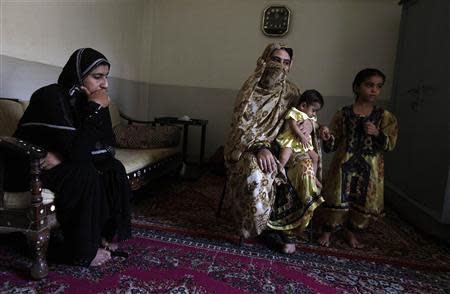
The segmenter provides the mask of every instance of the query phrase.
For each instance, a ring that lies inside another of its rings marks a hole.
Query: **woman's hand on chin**
[[[81,89],[87,96],[89,101],[95,102],[105,108],[109,106],[110,102],[110,99],[108,95],[107,89],[101,89],[91,92],[85,87],[81,85]]]

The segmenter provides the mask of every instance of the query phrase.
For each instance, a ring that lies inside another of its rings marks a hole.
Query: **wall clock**
[[[278,37],[286,35],[289,29],[290,17],[290,10],[285,6],[277,5],[273,5],[275,6],[270,6],[265,9],[263,13],[262,24],[262,30],[265,35],[274,37]]]

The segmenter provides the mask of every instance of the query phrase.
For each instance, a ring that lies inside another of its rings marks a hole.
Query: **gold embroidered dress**
[[[383,152],[393,150],[396,144],[398,129],[396,118],[393,114],[376,106],[370,115],[366,116],[357,115],[353,111],[353,106],[346,106],[336,113],[330,126],[332,137],[329,141],[324,142],[324,148],[326,152],[336,151],[326,178],[324,182],[323,193],[326,202],[322,207],[326,226],[331,229],[343,224],[347,224],[354,228],[366,228],[371,217],[377,217],[383,215],[384,205],[384,163]],[[376,137],[365,134],[363,126],[368,121],[374,123],[381,133]]]
[[[300,92],[298,88],[284,77],[269,89],[264,89],[258,84],[266,65],[266,61],[280,45],[271,44],[266,47],[262,56],[258,59],[256,69],[253,75],[245,82],[236,99],[230,131],[224,153],[227,170],[227,182],[225,198],[231,209],[239,234],[246,238],[260,234],[269,226],[282,230],[287,230],[306,227],[314,209],[324,200],[318,195],[299,195],[298,199],[280,199],[276,203],[276,182],[286,182],[286,176],[283,169],[279,166],[274,172],[263,172],[259,167],[255,156],[256,150],[262,146],[270,148],[282,126],[286,111],[297,102]],[[292,185],[297,189],[297,182],[307,173],[305,168],[300,168],[294,174]],[[281,203],[286,200],[282,208]]]
[[[276,140],[278,144],[279,144],[281,148],[291,148],[295,152],[306,153],[311,150],[315,150],[312,141],[312,136],[306,145],[303,144],[298,137],[294,134],[290,128],[288,123],[285,123],[284,131],[278,136]],[[288,112],[284,120],[292,119],[299,123],[300,123],[306,120],[311,120],[314,127],[315,118],[311,118],[305,113],[301,111],[294,107],[292,107]]]

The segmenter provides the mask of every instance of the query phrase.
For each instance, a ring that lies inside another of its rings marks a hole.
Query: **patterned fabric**
[[[412,293],[448,293],[450,277],[449,272],[437,272],[399,267],[360,259],[350,258],[344,255],[328,255],[306,248],[291,255],[276,253],[258,243],[247,246],[240,247],[220,239],[202,238],[186,230],[173,230],[159,226],[141,225],[133,230],[134,238],[122,244],[120,250],[130,253],[128,258],[116,257],[102,266],[86,268],[50,263],[50,272],[48,277],[40,281],[31,280],[23,275],[23,269],[30,265],[30,259],[16,252],[26,244],[25,239],[12,239],[5,245],[1,243],[0,293],[199,293],[225,293],[229,294],[248,293]]]
[[[172,147],[178,145],[181,133],[180,128],[176,126],[156,126],[134,125],[117,125],[114,129],[117,145],[118,147],[127,148],[142,149],[157,148]]]
[[[351,226],[357,228],[366,228],[371,217],[377,217],[383,214],[384,206],[384,163],[383,152],[392,150],[395,146],[398,132],[396,117],[388,111],[376,107],[368,117],[354,114],[352,106],[346,106],[335,115],[330,126],[333,136],[324,146],[326,151],[336,151],[335,155],[330,167],[329,173],[324,182],[323,194],[326,200],[324,212],[327,225],[335,227],[348,221]],[[372,121],[380,131],[380,135],[376,137],[365,134],[363,126],[366,121]]]
[[[262,56],[257,61],[257,66],[254,73],[246,81],[239,92],[235,103],[229,136],[225,148],[225,160],[230,163],[237,162],[243,153],[259,145],[269,146],[275,139],[283,123],[283,120],[286,110],[294,104],[300,95],[299,89],[292,83],[286,80],[286,74],[270,89],[263,88],[258,84],[267,64],[266,61],[274,51],[280,48],[280,45],[270,44],[265,49]]]
[[[278,230],[287,230],[306,227],[314,210],[323,200],[318,194],[317,187],[314,194],[304,194],[303,183],[305,170],[299,160],[289,166],[293,169],[298,169],[301,176],[289,178],[293,188],[297,191],[298,199],[293,199],[293,193],[284,195],[284,199],[276,200],[276,185],[285,185],[287,181],[284,169],[278,164],[278,169],[270,173],[263,172],[259,167],[253,151],[262,146],[270,147],[274,141],[282,125],[287,109],[295,103],[300,94],[299,89],[284,78],[269,89],[261,88],[258,82],[264,70],[268,58],[274,50],[279,49],[279,45],[271,44],[266,47],[263,54],[257,61],[257,67],[254,73],[244,84],[237,97],[229,136],[225,148],[225,157],[228,177],[225,198],[232,206],[231,210],[235,220],[238,233],[246,238],[261,234],[268,226]],[[289,203],[289,208],[280,212],[279,205],[284,202]],[[273,210],[275,217],[270,223],[269,219]],[[315,199],[306,204],[305,201],[311,197]]]
[[[221,218],[217,218],[216,210],[211,208],[217,207],[224,187],[225,178],[205,172],[196,182],[188,179],[181,181],[169,177],[164,179],[152,188],[151,197],[142,197],[142,201],[134,202],[133,210],[134,214],[134,225],[139,226],[158,227],[158,230],[175,231],[181,231],[183,235],[196,236],[213,240],[222,245],[228,242],[232,243],[239,251],[243,249],[254,249],[257,243],[261,245],[261,249],[266,250],[265,245],[260,243],[259,237],[244,242],[245,246],[237,247],[239,236],[235,234],[231,215],[226,213],[230,207],[224,204]],[[309,252],[311,262],[318,261],[319,256],[323,256],[325,260],[324,266],[332,273],[335,269],[330,269],[330,262],[335,262],[348,269],[346,263],[342,264],[332,257],[338,256],[361,266],[361,262],[368,264],[370,269],[379,268],[381,264],[391,267],[404,267],[417,270],[444,271],[450,274],[450,248],[445,243],[437,241],[426,234],[422,234],[406,223],[392,210],[392,209],[386,208],[386,217],[375,220],[374,225],[369,227],[360,237],[363,244],[372,244],[362,250],[350,250],[347,242],[339,236],[333,239],[332,245],[328,247],[321,246],[315,242],[310,243],[306,232],[297,236],[297,251],[291,255],[278,254],[272,250],[271,254],[287,258],[294,258],[301,262],[305,260],[305,254]],[[314,227],[318,229],[319,220],[315,218]],[[141,196],[149,196],[146,192]],[[344,232],[337,232],[338,236]]]
[[[311,150],[315,150],[312,144],[312,137],[306,145],[301,142],[295,134],[293,134],[287,122],[286,122],[282,133],[278,136],[276,140],[278,144],[279,144],[281,148],[292,148],[293,151],[296,152],[306,153]],[[295,120],[298,124],[306,120],[311,120],[314,127],[315,118],[311,118],[305,113],[301,111],[294,107],[292,107],[288,112],[286,116],[285,120],[291,119]]]
[[[293,229],[300,233],[307,227],[313,215],[314,210],[324,201],[320,194],[320,190],[316,185],[315,176],[312,161],[308,158],[301,159],[297,156],[297,162],[293,165],[294,167],[288,169],[288,183],[291,185],[278,185],[276,191],[277,193],[274,205],[267,226],[272,229],[277,230],[289,230]]]

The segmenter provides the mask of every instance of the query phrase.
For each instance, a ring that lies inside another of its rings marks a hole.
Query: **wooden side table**
[[[189,126],[201,126],[201,135],[200,156],[199,161],[200,165],[203,164],[205,148],[206,132],[206,127],[208,123],[208,120],[196,119],[184,120],[180,120],[175,117],[158,117],[153,120],[157,123],[163,125],[168,124],[183,125],[183,137],[182,154],[183,162],[186,162],[187,149]]]

